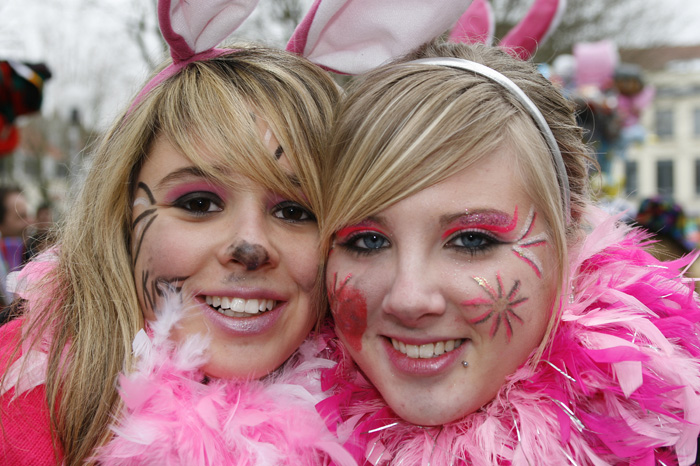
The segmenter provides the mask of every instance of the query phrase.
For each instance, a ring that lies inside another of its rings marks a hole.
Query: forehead
[[[417,210],[427,213],[454,214],[470,210],[497,209],[511,214],[515,208],[526,209],[533,205],[533,201],[523,186],[523,181],[514,162],[515,153],[506,146],[485,155],[466,168],[456,171],[445,179],[402,200],[385,210],[387,212],[398,206],[407,207],[411,210]]]

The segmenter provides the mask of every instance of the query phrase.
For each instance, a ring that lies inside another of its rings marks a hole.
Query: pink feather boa
[[[690,464],[694,461],[700,421],[700,344],[698,337],[700,310],[691,280],[678,276],[691,259],[661,263],[642,250],[645,235],[591,211],[592,232],[571,259],[570,280],[572,293],[563,309],[562,320],[534,371],[527,363],[509,377],[494,399],[475,413],[442,427],[422,427],[408,424],[395,415],[337,342],[337,356],[341,363],[323,371],[324,388],[334,387],[336,394],[319,404],[320,411],[336,417],[329,423],[346,442],[346,447],[361,464],[386,465],[617,465]]]
[[[193,336],[178,346],[167,337],[183,313],[179,306],[169,303],[157,320],[150,325],[150,337],[142,330],[134,341],[134,350],[139,359],[134,372],[120,378],[120,394],[124,403],[124,411],[113,427],[114,438],[95,456],[99,463],[106,465],[135,465],[152,464],[175,465],[325,465],[331,463],[350,466],[356,463],[326,427],[325,421],[317,412],[314,405],[325,397],[320,386],[320,371],[333,367],[335,363],[321,355],[327,340],[320,336],[309,338],[283,367],[265,379],[242,382],[213,380],[203,383],[204,375],[199,369],[203,363],[208,342],[205,336]]]

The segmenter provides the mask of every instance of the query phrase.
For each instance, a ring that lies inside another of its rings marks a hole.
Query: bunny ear
[[[535,52],[539,44],[544,43],[560,22],[566,7],[566,0],[536,0],[523,20],[508,33],[499,44],[499,46],[518,58],[525,60],[529,59]]]
[[[310,10],[295,31],[287,46],[287,50],[304,56],[326,69],[345,74],[359,74],[407,53],[448,30],[468,7],[472,0],[449,0],[435,1],[413,0],[316,0]]]
[[[134,99],[128,111],[127,115],[139,104],[150,91],[170,77],[176,74],[190,63],[196,60],[210,59],[225,53],[225,49],[217,49],[216,46],[237,29],[256,7],[258,0],[158,0],[158,14],[161,33],[168,44],[173,62],[158,73],[145,85]]]
[[[490,46],[492,44],[495,31],[495,21],[492,8],[488,0],[474,0],[465,13],[460,18],[455,26],[452,30],[449,36],[449,40],[453,42],[476,43],[483,43]]]
[[[158,7],[158,12],[160,27],[163,36],[170,46],[171,55],[174,61],[185,61],[190,59],[195,55],[208,51],[216,46],[237,29],[256,7],[258,0],[159,0]]]

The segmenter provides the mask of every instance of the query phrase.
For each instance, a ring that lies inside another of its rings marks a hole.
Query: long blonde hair
[[[581,129],[576,125],[573,107],[551,83],[538,73],[532,64],[515,59],[494,47],[433,42],[397,62],[368,73],[353,83],[336,115],[330,157],[324,168],[324,206],[321,217],[321,232],[324,254],[329,252],[334,232],[341,228],[375,214],[397,202],[439,182],[486,157],[504,144],[510,146],[518,156],[515,162],[527,194],[534,200],[552,235],[552,243],[559,262],[557,276],[563,285],[566,281],[568,244],[577,238],[584,209],[589,201],[588,170],[589,151],[582,141]],[[463,70],[442,66],[406,63],[415,59],[438,57],[460,58],[483,64],[510,78],[536,105],[544,116],[553,133],[563,157],[571,190],[571,222],[568,223],[551,154],[532,118],[513,95],[490,79]],[[557,312],[553,312],[547,332],[548,336],[556,324]],[[562,286],[554,302],[559,302],[563,293]]]
[[[320,168],[338,95],[338,88],[327,74],[303,58],[285,52],[247,44],[233,46],[231,52],[210,60],[195,62],[148,93],[145,98],[118,119],[98,146],[82,190],[69,210],[60,233],[57,265],[41,284],[40,290],[54,290],[39,301],[29,302],[26,336],[36,345],[45,334],[50,336],[46,391],[52,426],[64,452],[66,465],[83,464],[110,436],[109,425],[118,414],[117,375],[131,366],[131,343],[137,331],[143,327],[143,318],[136,292],[130,253],[133,182],[156,137],[164,137],[199,168],[224,183],[221,167],[234,170],[269,188],[288,196],[316,213],[320,210]],[[298,182],[291,180],[263,146],[255,125],[255,115],[264,117],[288,157]],[[213,163],[207,153],[217,156]],[[3,377],[2,384],[13,382]]]

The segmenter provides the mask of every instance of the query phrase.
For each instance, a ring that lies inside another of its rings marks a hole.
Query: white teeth
[[[436,357],[460,347],[464,340],[460,339],[450,340],[418,345],[405,344],[404,342],[391,338],[392,345],[397,350],[411,358],[417,359],[418,358],[426,359]]]
[[[240,298],[233,298],[231,307],[234,311],[239,312],[245,312],[245,300]]]
[[[259,312],[259,304],[258,306],[259,301],[256,299],[250,299],[252,300],[247,300],[245,306],[245,312],[251,314],[255,314]]]
[[[260,314],[274,308],[276,304],[276,300],[258,299],[246,299],[234,297],[205,296],[205,302],[217,310],[221,314],[232,317],[248,317]]]
[[[445,353],[445,346],[444,342],[436,342],[434,346],[434,353],[437,357],[438,356]]]

